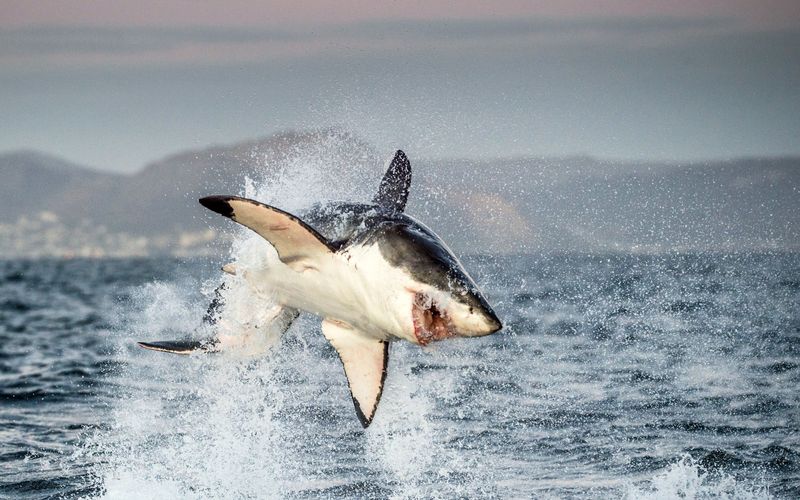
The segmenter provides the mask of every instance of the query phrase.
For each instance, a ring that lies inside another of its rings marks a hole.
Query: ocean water
[[[355,415],[340,364],[320,332],[318,319],[304,315],[261,356],[229,354],[182,357],[138,349],[134,341],[179,338],[197,330],[224,261],[167,259],[0,261],[0,498],[369,498],[800,498],[800,253],[754,254],[576,255],[477,256],[464,262],[484,289],[507,327],[491,337],[448,340],[425,348],[402,343],[392,345],[386,387],[373,426],[363,431]]]

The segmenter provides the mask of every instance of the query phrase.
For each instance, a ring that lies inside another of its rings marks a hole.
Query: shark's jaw
[[[455,328],[447,313],[446,309],[438,304],[436,300],[426,294],[417,292],[414,296],[412,303],[411,312],[415,337],[418,343],[424,346],[433,341],[437,341],[457,336]]]

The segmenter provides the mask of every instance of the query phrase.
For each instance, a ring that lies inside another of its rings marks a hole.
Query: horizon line
[[[80,169],[109,174],[124,176],[131,176],[139,174],[148,168],[171,158],[193,153],[200,153],[215,149],[229,149],[251,144],[255,147],[259,144],[285,135],[336,134],[351,136],[378,152],[376,146],[357,134],[334,126],[319,128],[290,128],[279,130],[269,134],[232,141],[211,142],[204,146],[179,148],[145,162],[135,170],[123,171],[88,164],[74,160],[60,153],[24,146],[10,149],[0,150],[0,157],[22,154],[40,155],[69,164]],[[417,162],[458,162],[521,161],[529,160],[548,161],[585,159],[603,163],[626,165],[638,163],[658,163],[667,166],[676,166],[734,162],[739,161],[800,160],[800,153],[776,153],[768,155],[751,154],[725,157],[663,158],[654,157],[646,158],[601,156],[586,152],[576,152],[562,155],[510,154],[512,155],[478,156],[430,155],[417,157]],[[393,149],[406,149],[407,147],[398,146]]]

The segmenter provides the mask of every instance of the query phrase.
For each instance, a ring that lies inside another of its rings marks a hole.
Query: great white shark
[[[237,196],[208,196],[199,200],[203,206],[251,229],[270,243],[276,251],[263,267],[243,273],[248,284],[272,295],[279,305],[271,327],[285,332],[301,310],[322,318],[322,333],[336,350],[343,365],[357,414],[364,428],[372,422],[383,390],[391,341],[405,340],[422,346],[451,337],[475,337],[491,334],[503,328],[501,322],[476,284],[450,249],[432,230],[404,212],[411,182],[411,165],[405,154],[399,149],[391,160],[372,203],[332,203],[316,205],[299,217],[275,207]],[[177,341],[139,342],[144,348],[181,354],[219,350],[223,343],[217,339],[209,342]],[[232,274],[238,273],[235,264],[228,264],[222,270]],[[221,304],[215,300],[212,310]]]

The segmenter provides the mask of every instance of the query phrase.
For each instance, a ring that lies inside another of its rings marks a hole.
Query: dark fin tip
[[[356,411],[358,417],[360,422],[365,429],[371,424],[372,418],[367,418],[363,412],[357,400],[353,396],[352,398]]]
[[[386,377],[388,373],[388,366],[389,342],[383,341],[383,352],[384,354],[382,372],[379,390],[372,416],[368,418],[363,412],[357,400],[353,396],[352,398],[358,418],[364,429],[368,428],[374,418],[381,399]]]
[[[210,210],[227,217],[231,217],[233,213],[233,209],[229,202],[230,197],[222,196],[210,196],[199,199],[199,203]]]

